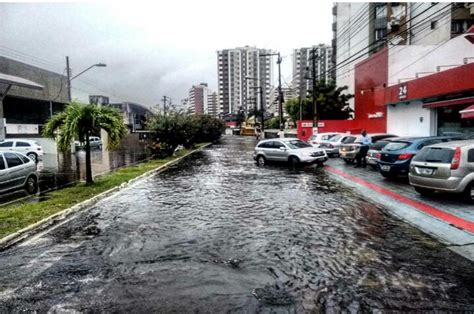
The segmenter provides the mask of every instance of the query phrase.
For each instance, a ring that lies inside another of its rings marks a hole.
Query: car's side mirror
[[[278,148],[282,151],[286,151],[286,148],[282,146]]]

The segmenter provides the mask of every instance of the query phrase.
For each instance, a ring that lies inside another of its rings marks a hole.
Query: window
[[[437,24],[437,22],[438,21],[434,20],[432,22],[431,20],[431,25],[430,25],[432,30],[436,28]]]
[[[4,170],[5,169],[5,165],[3,157],[3,154],[0,154],[0,170]]]
[[[17,147],[29,147],[32,145],[28,144],[30,143],[24,142],[17,141],[15,145]]]
[[[272,148],[277,149],[279,149],[281,147],[285,147],[284,144],[278,141],[274,141],[270,143],[272,143]]]
[[[17,154],[23,162],[23,163],[27,163],[31,161],[29,158],[23,155],[19,154]]]
[[[16,154],[12,153],[5,153],[4,155],[9,168],[15,167],[23,164],[23,163],[19,157]]]
[[[393,142],[388,144],[387,144],[384,149],[384,150],[389,151],[393,151],[400,150],[406,148],[412,144],[409,142]]]
[[[387,9],[386,5],[381,5],[383,6],[376,6],[375,9],[375,18],[383,18],[387,16]]]
[[[287,141],[287,145],[292,149],[296,149],[303,148],[313,147],[311,145],[307,143],[300,140],[292,140],[288,142]]]
[[[262,148],[273,148],[273,147],[272,143],[274,142],[265,142],[261,144],[257,147]]]
[[[468,162],[473,162],[474,164],[474,149],[470,149],[468,152]]]
[[[349,136],[344,139],[342,141],[343,144],[347,144],[354,143],[356,139],[356,137],[350,136]]]
[[[428,162],[451,163],[452,159],[454,155],[454,151],[453,149],[443,148],[431,147],[427,147],[419,152],[415,157],[414,160],[417,161]]]
[[[376,41],[383,40],[386,36],[386,28],[382,29],[376,29],[375,32],[375,39]]]
[[[13,142],[2,142],[1,144],[0,142],[0,147],[11,147],[13,146]]]

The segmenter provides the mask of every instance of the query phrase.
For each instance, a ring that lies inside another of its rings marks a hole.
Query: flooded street
[[[49,232],[8,250],[0,252],[0,312],[36,311],[41,312],[208,312],[271,312],[282,313],[358,311],[474,311],[474,264],[447,250],[443,245],[404,223],[389,216],[383,208],[368,202],[332,178],[322,169],[312,167],[296,170],[283,166],[257,167],[251,157],[255,143],[252,138],[226,137],[220,143],[190,157],[186,161],[125,190],[116,196],[102,201],[93,208]]]

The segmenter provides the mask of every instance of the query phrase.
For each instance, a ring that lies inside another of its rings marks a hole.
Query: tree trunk
[[[86,139],[85,151],[86,153],[86,161],[85,165],[86,169],[86,183],[88,184],[93,183],[92,171],[91,162],[91,153],[89,136],[87,134]]]

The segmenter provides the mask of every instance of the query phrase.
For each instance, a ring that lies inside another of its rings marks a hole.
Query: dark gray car
[[[36,167],[36,163],[25,155],[20,153],[0,151],[0,193],[4,193],[12,190],[24,188],[28,193],[33,194],[37,192],[38,188],[38,177]]]

